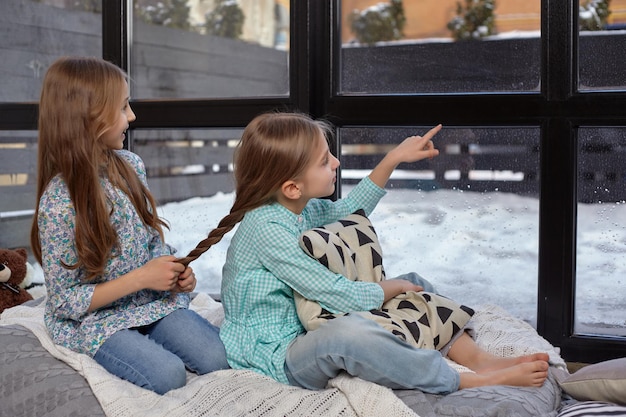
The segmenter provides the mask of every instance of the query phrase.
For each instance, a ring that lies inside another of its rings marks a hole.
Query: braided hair
[[[255,117],[246,127],[236,149],[234,158],[235,200],[229,214],[222,218],[215,229],[183,258],[178,258],[178,262],[187,265],[198,258],[211,247],[217,243],[243,219],[245,213],[261,206],[274,202],[282,184],[286,181],[298,178],[309,165],[320,134],[326,137],[331,134],[331,127],[324,122],[314,120],[302,113],[270,112]]]

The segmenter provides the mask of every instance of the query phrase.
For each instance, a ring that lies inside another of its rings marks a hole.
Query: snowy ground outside
[[[388,278],[412,270],[434,282],[439,292],[467,305],[496,304],[534,325],[536,320],[538,232],[538,199],[503,193],[480,193],[449,190],[424,191],[401,189],[389,190],[370,217],[378,233],[384,253],[384,264]],[[613,328],[612,334],[626,334],[626,312],[624,295],[626,277],[626,203],[606,203],[579,206],[577,316],[581,323],[589,323],[602,333],[604,328]],[[159,207],[159,214],[170,223],[171,229],[166,234],[167,241],[179,250],[181,257],[196,246],[229,210],[233,200],[233,193],[167,204]],[[223,240],[191,264],[199,278],[198,291],[219,293],[222,264],[232,235],[232,230]]]

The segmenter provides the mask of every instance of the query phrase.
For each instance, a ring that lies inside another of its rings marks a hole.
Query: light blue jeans
[[[309,389],[322,389],[326,387],[328,380],[344,371],[353,376],[394,389],[418,389],[428,393],[443,394],[458,390],[460,379],[459,374],[448,365],[440,352],[436,350],[420,349],[413,347],[374,322],[361,316],[357,312],[330,320],[315,330],[299,336],[289,345],[286,357],[285,370],[291,384]],[[435,292],[433,285],[416,274],[412,273],[396,277],[409,280],[424,287],[426,291]]]
[[[104,342],[94,357],[97,362],[111,373],[134,384],[161,394],[186,385],[186,368],[199,374],[204,374],[229,367],[226,358],[225,348],[219,337],[219,329],[191,310],[181,308],[152,324],[138,328],[122,330],[115,333]]]

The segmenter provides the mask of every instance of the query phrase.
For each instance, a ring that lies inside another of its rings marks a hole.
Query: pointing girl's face
[[[315,154],[310,165],[305,171],[302,179],[300,188],[304,197],[309,198],[319,198],[329,196],[335,191],[336,175],[336,171],[340,164],[338,159],[332,155],[329,149],[328,144],[323,134],[321,132],[318,138],[319,144],[316,148]]]

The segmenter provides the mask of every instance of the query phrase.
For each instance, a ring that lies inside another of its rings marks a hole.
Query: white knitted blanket
[[[328,388],[320,391],[311,391],[278,383],[271,379],[250,371],[224,370],[201,376],[188,374],[188,385],[161,396],[113,376],[87,355],[78,354],[53,343],[46,330],[43,320],[43,302],[37,307],[18,306],[4,311],[0,317],[0,325],[20,325],[29,329],[52,355],[70,365],[87,380],[108,417],[180,417],[237,416],[267,417],[300,416],[391,417],[416,416],[390,389],[353,377],[342,375],[330,381]],[[538,335],[531,326],[495,306],[484,306],[476,309],[476,313],[470,322],[475,331],[476,342],[487,350],[501,356],[514,356],[541,351],[550,353],[552,364],[565,369],[565,364],[554,347]],[[214,324],[220,325],[223,319],[223,311],[221,305],[205,294],[198,294],[190,307]],[[469,371],[463,367],[450,361],[451,365],[460,371]]]
[[[329,388],[319,391],[312,391],[285,385],[251,371],[225,370],[201,376],[189,373],[187,385],[162,396],[115,377],[99,365],[89,356],[76,353],[53,343],[48,334],[43,321],[44,303],[40,303],[38,307],[19,306],[5,310],[0,317],[0,325],[20,325],[29,329],[52,355],[71,366],[86,379],[108,417],[207,417],[212,416],[235,417],[333,416],[358,417],[416,417],[415,413],[411,410],[387,388],[360,379],[342,375],[330,381]],[[219,325],[224,320],[221,305],[205,294],[197,294],[190,307],[214,324]]]
[[[549,361],[551,366],[567,371],[566,362],[561,358],[559,349],[553,346],[549,342],[539,335],[531,325],[511,315],[504,309],[495,305],[483,305],[475,308],[475,314],[467,325],[476,343],[485,350],[499,357],[507,357],[520,356],[540,352],[545,352],[549,354]],[[448,360],[449,364],[459,372],[473,372],[467,368],[452,361]]]

